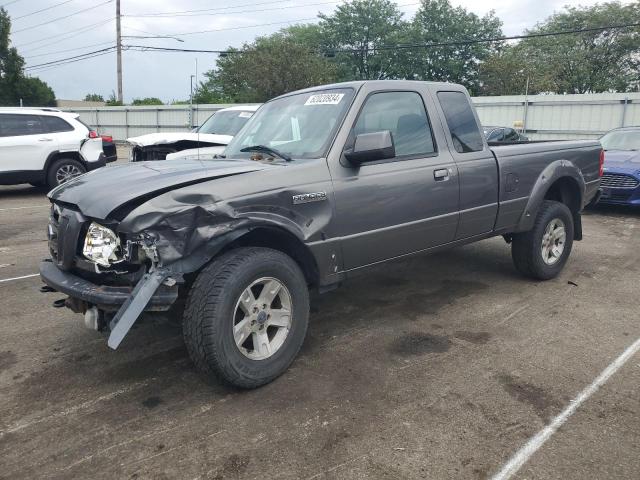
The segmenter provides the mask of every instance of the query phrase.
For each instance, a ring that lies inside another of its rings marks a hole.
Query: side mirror
[[[345,158],[354,165],[358,166],[363,163],[393,158],[396,156],[393,138],[390,131],[386,130],[378,132],[360,134],[356,136],[353,149],[345,152]]]

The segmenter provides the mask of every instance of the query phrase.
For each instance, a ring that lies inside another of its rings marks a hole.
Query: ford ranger
[[[83,315],[87,327],[111,332],[107,344],[115,349],[143,312],[175,310],[182,314],[183,337],[192,360],[203,371],[244,389],[263,385],[283,373],[295,358],[304,340],[309,316],[309,291],[328,291],[356,273],[383,262],[460,245],[500,235],[511,245],[514,268],[534,280],[554,279],[566,264],[575,241],[582,238],[581,210],[598,195],[603,157],[598,141],[557,141],[488,147],[466,89],[456,84],[409,81],[362,81],[323,86],[289,93],[264,104],[218,158],[206,161],[142,162],[107,168],[78,177],[50,192],[49,257],[39,267],[45,290],[67,294],[65,305]]]

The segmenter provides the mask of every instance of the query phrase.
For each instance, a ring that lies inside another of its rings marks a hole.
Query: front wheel
[[[513,235],[512,250],[512,259],[517,270],[528,277],[540,280],[547,280],[555,277],[560,273],[567,261],[571,251],[574,235],[573,216],[567,206],[559,202],[547,200],[543,202],[534,223],[533,227],[530,231]]]
[[[199,369],[218,378],[227,383],[242,388],[254,388],[272,381],[287,369],[296,356],[305,338],[309,313],[309,294],[304,275],[295,261],[281,252],[266,248],[248,247],[230,251],[215,260],[199,274],[190,291],[186,305],[183,322],[184,339],[191,358]]]

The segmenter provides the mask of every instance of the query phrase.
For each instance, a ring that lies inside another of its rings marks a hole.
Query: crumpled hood
[[[140,197],[157,194],[191,184],[205,182],[216,178],[252,172],[277,167],[248,160],[225,160],[206,161],[187,160],[178,162],[139,162],[101,168],[73,179],[52,190],[48,195],[51,200],[76,205],[85,216],[101,219],[105,218],[117,208]]]
[[[192,132],[169,132],[165,133],[156,133],[128,138],[127,142],[135,146],[169,145],[181,141],[190,141],[210,144],[227,145],[233,137],[228,135],[208,134]]]
[[[640,151],[635,151],[610,150],[605,152],[604,167],[606,172],[633,174],[637,174],[640,170]]]

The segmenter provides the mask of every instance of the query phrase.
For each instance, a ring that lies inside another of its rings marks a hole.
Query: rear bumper
[[[95,305],[100,309],[106,311],[117,311],[131,295],[134,287],[97,285],[78,276],[60,269],[51,260],[45,260],[40,263],[40,277],[45,284],[57,291],[77,300],[84,302],[91,306]],[[178,285],[171,286],[161,285],[151,298],[145,309],[151,311],[161,311],[168,310],[178,298]]]
[[[97,160],[93,162],[85,161],[85,166],[88,172],[89,171],[95,170],[97,169],[105,166],[107,162],[107,157],[103,154],[105,153],[101,153],[99,156],[98,160]]]

